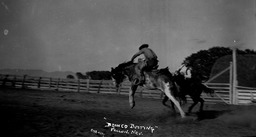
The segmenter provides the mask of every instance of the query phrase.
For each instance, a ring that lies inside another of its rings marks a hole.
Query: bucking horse
[[[131,83],[131,88],[129,92],[129,104],[132,109],[135,105],[134,95],[139,85],[140,86],[141,86],[148,89],[157,89],[164,93],[169,100],[177,107],[182,118],[185,118],[185,114],[181,107],[180,102],[176,99],[177,95],[177,91],[176,93],[174,82],[172,80],[172,75],[169,70],[168,67],[160,69],[150,70],[152,71],[146,71],[144,72],[145,78],[145,82],[138,82],[139,73],[138,75],[135,70],[136,65],[140,65],[138,63],[134,63],[131,61],[127,62],[125,62],[120,64],[116,67],[115,68],[111,68],[111,73],[112,77],[115,81],[115,82],[117,89],[120,85],[126,78],[127,77]]]

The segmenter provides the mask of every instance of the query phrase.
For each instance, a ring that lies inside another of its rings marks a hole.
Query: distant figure
[[[192,77],[191,72],[192,69],[189,67],[185,67],[187,66],[183,65],[174,73],[176,74],[180,73],[185,76],[186,80],[187,79]]]
[[[138,56],[143,54],[145,58],[143,61],[141,58],[138,60],[138,64],[135,68],[136,73],[140,76],[140,80],[138,81],[145,81],[144,76],[144,71],[151,71],[153,69],[157,69],[158,65],[158,61],[157,56],[153,50],[149,48],[149,45],[148,44],[144,44],[139,47],[139,51],[135,54],[132,56],[131,61],[132,63],[137,56],[138,58]]]

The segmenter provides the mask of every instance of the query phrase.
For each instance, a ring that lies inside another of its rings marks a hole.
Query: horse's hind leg
[[[164,88],[163,86],[164,90],[163,90],[166,95],[167,97],[168,95],[168,97],[175,105],[178,109],[182,118],[185,118],[185,114],[181,107],[179,102],[171,95],[170,88],[170,84],[168,83],[164,83]]]
[[[169,99],[166,95],[162,101],[162,104],[167,107],[170,108],[175,112],[175,107],[173,102],[171,101],[170,101],[172,106],[171,107],[165,103],[169,100]]]
[[[189,107],[188,112],[189,113],[191,113],[193,108],[195,107],[195,104],[196,106],[199,101],[199,98],[194,99],[196,98],[192,98],[193,102],[193,104]]]
[[[202,98],[195,98],[197,99],[193,99],[193,103],[194,102],[189,108],[188,113],[191,113],[192,110],[197,103],[200,102],[200,105],[199,112],[202,112],[203,111],[204,101]]]
[[[202,112],[203,111],[204,101],[202,98],[199,99],[200,103],[200,107],[199,112]]]
[[[195,102],[189,107],[188,112],[188,113],[192,113],[191,112],[194,107],[198,102],[197,101]]]

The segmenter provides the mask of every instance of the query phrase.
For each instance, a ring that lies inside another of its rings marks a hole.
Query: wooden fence
[[[34,89],[49,90],[58,91],[78,92],[101,93],[126,95],[130,94],[129,93],[130,87],[130,82],[127,81],[122,83],[120,89],[116,89],[116,88],[111,80],[99,80],[79,79],[81,80],[73,79],[50,78],[48,77],[34,77],[26,75],[22,76],[14,75],[0,75],[0,85],[3,87],[11,87],[15,88]],[[212,96],[203,93],[202,96],[206,102],[211,103],[222,103],[231,104],[232,97],[231,96],[231,85],[227,83],[205,83],[208,87],[214,89],[215,91],[214,95]],[[245,87],[238,87],[238,96],[239,104],[251,103],[255,96],[256,100],[256,89],[249,89]],[[148,90],[138,89],[135,95],[137,96],[149,98],[161,99],[164,97],[163,93],[157,90]],[[190,97],[187,97],[188,101],[191,101]]]
[[[241,86],[237,86],[237,92],[238,104],[243,104],[256,103],[256,88],[245,87]]]
[[[202,94],[202,98],[205,98],[203,99],[209,102],[216,102],[230,104],[231,100],[230,94],[231,95],[230,91],[231,85],[228,83],[204,83],[206,86],[212,89],[214,89],[214,96],[212,97],[208,95],[208,96],[204,93]]]
[[[79,79],[63,79],[59,78],[39,77],[35,77],[26,75],[22,76],[14,75],[4,75],[0,74],[0,85],[3,87],[21,88],[28,89],[36,89],[47,90],[60,91],[79,92],[100,93],[116,94],[127,95],[129,94],[130,87],[130,83],[128,82],[123,82],[120,88],[118,90],[114,85],[112,80],[101,80]],[[152,90],[141,90],[139,88],[136,95],[143,97],[154,98],[162,98],[162,95],[160,91]]]

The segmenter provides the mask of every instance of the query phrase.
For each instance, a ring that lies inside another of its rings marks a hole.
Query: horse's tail
[[[211,95],[212,97],[214,93],[214,89],[210,88],[203,84],[201,84],[201,85],[203,92],[206,92],[204,93]]]

